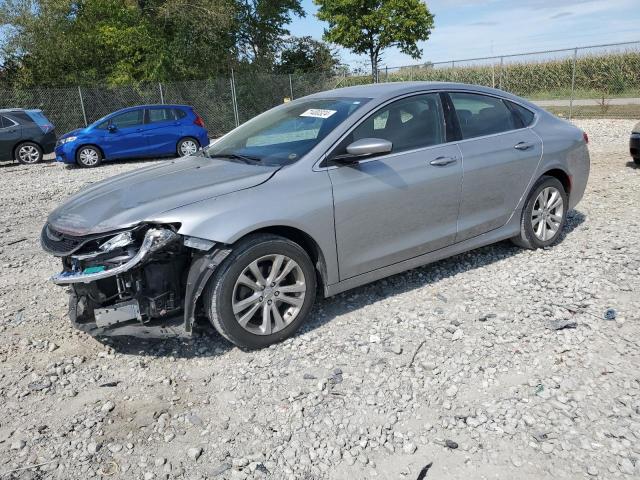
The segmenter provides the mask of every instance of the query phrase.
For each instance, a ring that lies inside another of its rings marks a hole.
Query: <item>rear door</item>
[[[0,160],[8,160],[13,158],[13,149],[20,139],[21,135],[21,127],[18,122],[5,115],[0,115]]]
[[[442,106],[439,93],[427,93],[403,98],[380,108],[351,132],[333,154],[340,154],[353,141],[365,138],[376,138],[388,140],[393,144],[393,152],[353,164],[329,167],[334,199],[335,230],[341,280],[400,262],[449,245],[455,240],[462,176],[462,165],[459,150],[455,143],[446,143],[446,131]]]
[[[143,156],[147,156],[149,148],[143,132],[144,122],[144,109],[138,109],[129,111],[116,115],[109,120],[109,127],[105,134],[103,148],[107,158],[117,158]]]
[[[522,196],[527,192],[542,156],[542,140],[525,125],[523,120],[506,100],[494,96],[462,92],[450,92],[450,97],[457,115],[462,136],[459,146],[462,153],[464,177],[456,243],[498,228],[506,224],[516,208]],[[535,115],[531,115],[528,120],[533,121]]]
[[[149,107],[145,113],[145,121],[144,134],[147,140],[150,154],[165,155],[176,153],[177,144],[181,137],[181,130],[179,120],[175,109],[166,107]]]

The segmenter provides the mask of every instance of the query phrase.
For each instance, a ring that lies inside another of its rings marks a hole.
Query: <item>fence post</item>
[[[164,101],[163,91],[161,82],[158,82],[160,98],[161,105],[162,104],[166,103]]]
[[[499,83],[499,89],[502,90],[503,88],[503,75],[504,61],[504,57],[500,57],[500,64]]]
[[[235,78],[234,71],[235,70],[231,69],[231,85],[232,101],[232,105],[234,113],[234,118],[236,127],[240,126],[239,125],[239,115],[237,101],[235,86]]]
[[[78,90],[80,102],[81,107],[84,121],[85,127],[88,125],[86,113],[84,105],[83,98],[80,85],[78,85]]]
[[[290,98],[292,102],[294,99],[292,83],[292,76],[293,75],[289,74]]]
[[[575,93],[575,80],[576,76],[577,58],[578,48],[574,48],[574,52],[572,70],[572,78],[571,91],[569,111],[569,119],[572,119],[573,108],[573,104]]]

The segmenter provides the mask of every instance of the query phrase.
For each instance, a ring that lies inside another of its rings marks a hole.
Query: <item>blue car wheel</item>
[[[100,150],[96,147],[90,145],[84,146],[78,149],[76,156],[76,161],[79,166],[85,168],[91,168],[96,167],[101,164],[102,158],[102,154]]]
[[[198,140],[192,137],[186,137],[181,139],[178,143],[177,148],[177,152],[178,156],[182,157],[186,156],[193,155],[197,152],[200,147]]]

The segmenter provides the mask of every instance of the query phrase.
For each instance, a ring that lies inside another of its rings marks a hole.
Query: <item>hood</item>
[[[103,233],[132,226],[144,221],[151,221],[153,217],[170,210],[196,202],[256,186],[268,180],[279,168],[194,156],[169,161],[130,172],[93,184],[71,197],[48,216],[48,223],[56,230],[69,235],[78,236]]]
[[[83,132],[86,129],[80,128],[73,130],[66,133],[61,136],[60,139],[70,137],[68,136],[73,136]]]

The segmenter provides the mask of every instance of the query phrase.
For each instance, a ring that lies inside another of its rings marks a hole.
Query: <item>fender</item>
[[[191,333],[195,317],[195,310],[197,302],[211,276],[217,268],[231,252],[231,248],[215,247],[212,250],[194,259],[191,264],[188,274],[184,302],[184,327],[186,332]]]

